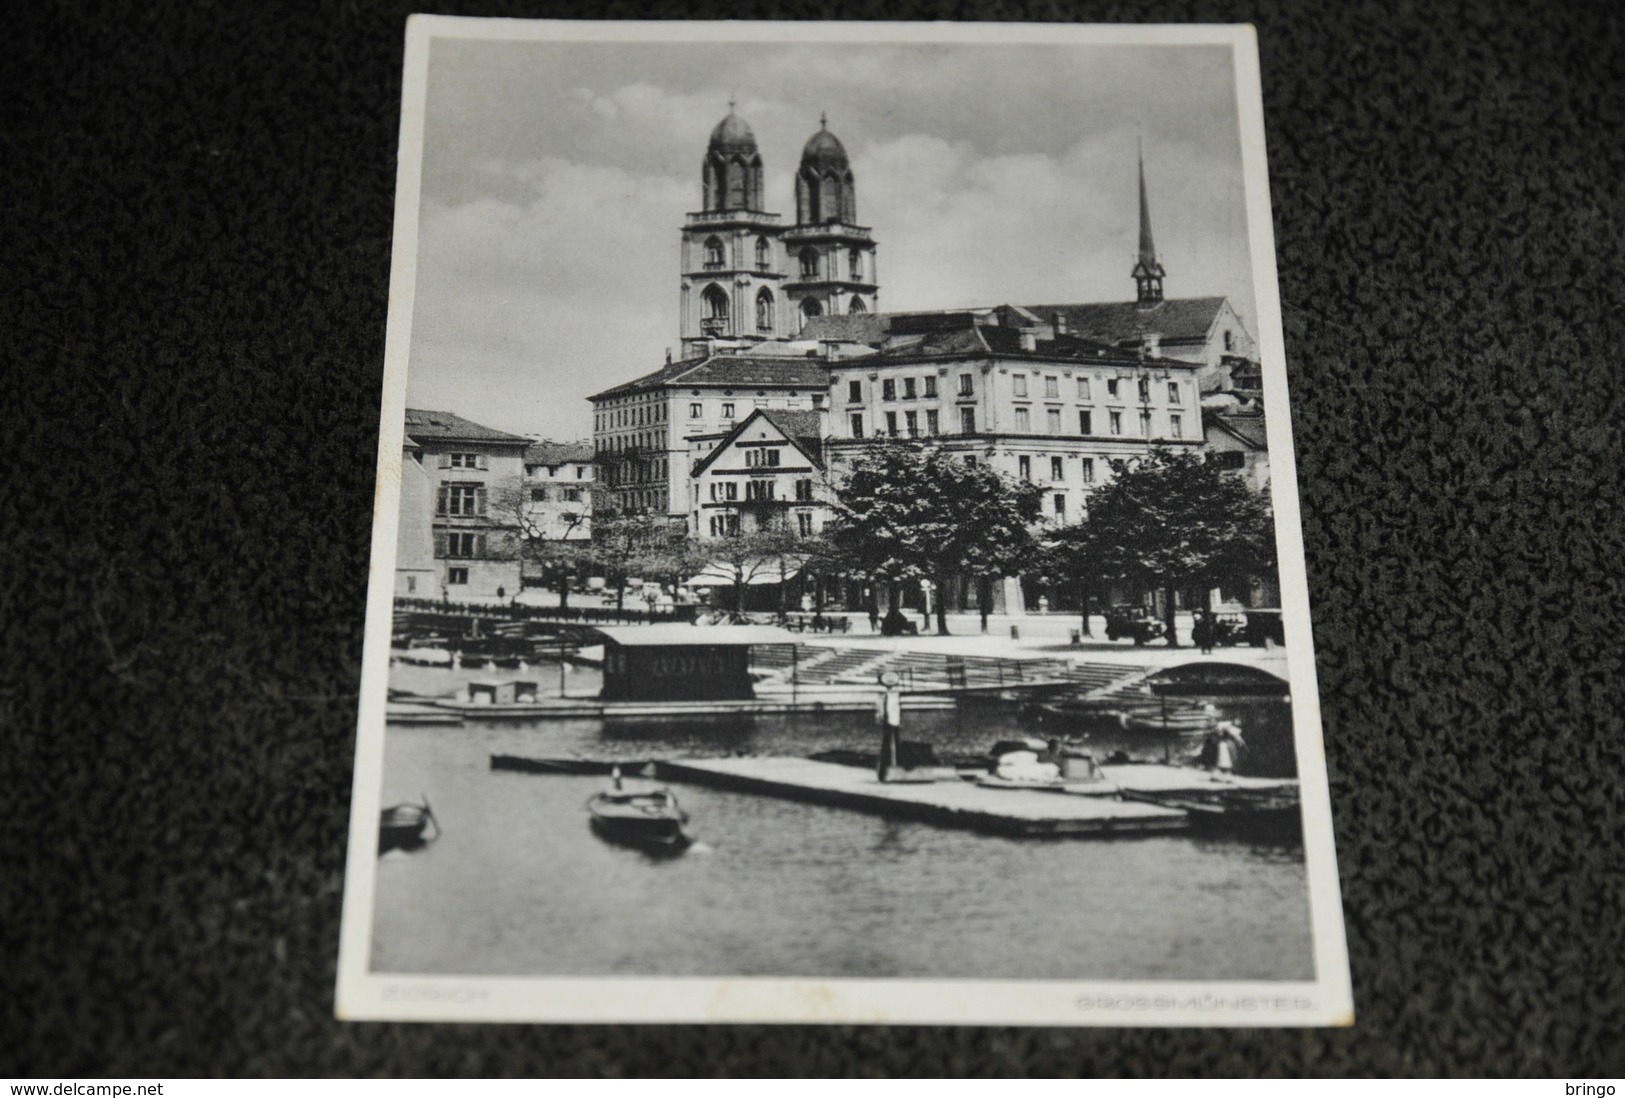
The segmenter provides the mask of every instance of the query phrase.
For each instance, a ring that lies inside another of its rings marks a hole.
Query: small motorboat
[[[692,840],[684,828],[689,819],[678,803],[676,796],[667,788],[628,789],[623,787],[618,770],[614,774],[614,786],[590,798],[586,803],[593,831],[606,840],[657,852],[677,852],[688,846]]]
[[[425,794],[420,804],[405,803],[382,809],[381,816],[379,854],[397,849],[409,850],[419,848],[440,835],[441,829]],[[425,839],[425,832],[432,822],[434,830],[433,835]]]
[[[1172,735],[1199,735],[1210,730],[1217,722],[1217,713],[1206,707],[1170,707],[1164,706],[1125,712],[1120,719],[1123,729],[1133,732]]]

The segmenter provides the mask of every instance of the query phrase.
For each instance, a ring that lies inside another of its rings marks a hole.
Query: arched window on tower
[[[799,255],[800,268],[802,278],[808,280],[816,280],[819,276],[819,254],[814,248],[806,248]]]
[[[802,322],[804,327],[807,321],[822,314],[823,310],[819,301],[814,298],[806,298],[801,303]]]
[[[861,314],[867,312],[867,308],[861,297],[853,296],[849,305],[849,313],[854,314]]]
[[[745,208],[748,204],[747,171],[747,164],[740,157],[728,160],[726,175],[726,198],[725,209],[734,210]]]
[[[862,281],[862,252],[855,248],[850,251],[849,260],[851,280],[855,281]]]
[[[758,237],[755,246],[756,263],[758,271],[767,272],[770,268],[770,252],[769,245],[765,237]]]
[[[762,161],[758,155],[751,159],[749,182],[747,189],[747,208],[753,210],[761,210],[763,205],[762,192],[762,180],[763,170]]]
[[[845,223],[850,224],[857,224],[855,208],[855,194],[854,179],[852,173],[848,172],[845,176],[842,197],[842,216]]]
[[[774,297],[771,290],[764,288],[758,292],[756,300],[756,326],[759,333],[770,334],[774,331]]]
[[[729,304],[727,294],[719,287],[713,284],[704,291],[702,297],[703,312],[701,326],[701,334],[707,336],[725,336],[730,334],[729,315]]]
[[[842,213],[842,190],[839,177],[832,172],[821,179],[819,189],[820,201],[817,220],[822,223],[840,222]]]
[[[724,265],[724,245],[720,239],[714,236],[707,239],[705,243],[705,255],[704,264],[706,270],[720,270]]]

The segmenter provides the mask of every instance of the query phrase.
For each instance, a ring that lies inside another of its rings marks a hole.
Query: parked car
[[[1283,646],[1285,641],[1282,613],[1278,608],[1270,610],[1249,610],[1245,612],[1246,623],[1244,630],[1245,642],[1251,646],[1262,646],[1270,641]]]
[[[1122,606],[1110,608],[1105,615],[1107,636],[1111,641],[1129,637],[1137,645],[1143,645],[1166,634],[1166,626],[1147,610],[1141,607]]]

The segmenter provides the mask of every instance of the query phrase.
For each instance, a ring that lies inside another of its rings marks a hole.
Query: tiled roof
[[[449,412],[408,408],[405,415],[406,432],[420,443],[431,441],[467,441],[526,444],[530,441],[522,436],[507,433],[483,426]]]
[[[629,393],[661,384],[677,374],[681,373],[705,361],[703,357],[669,363],[660,369],[592,395],[587,399],[592,400]]]
[[[1222,296],[1184,299],[1169,299],[1149,308],[1142,308],[1135,302],[1032,305],[1023,307],[1048,324],[1058,312],[1066,319],[1068,333],[1109,343],[1136,341],[1145,333],[1156,333],[1164,340],[1204,340],[1227,299]]]
[[[584,441],[564,443],[543,440],[532,443],[525,451],[524,460],[527,465],[559,466],[569,463],[592,463],[594,455],[592,443]]]
[[[884,339],[889,329],[891,317],[887,314],[866,313],[862,314],[833,314],[809,318],[799,334],[798,339],[840,342],[877,343]]]
[[[1252,449],[1267,450],[1268,446],[1266,417],[1263,410],[1249,412],[1233,413],[1211,411],[1205,412],[1205,418],[1217,425]]]
[[[802,450],[815,466],[822,468],[819,416],[816,412],[756,409],[727,433],[722,440],[696,463],[692,472],[696,475],[712,464],[758,419],[766,419]]]
[[[822,359],[721,354],[714,356],[666,380],[675,385],[722,385],[744,387],[767,385],[822,389],[828,386],[828,373]]]

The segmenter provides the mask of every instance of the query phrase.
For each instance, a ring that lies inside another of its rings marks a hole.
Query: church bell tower
[[[681,241],[680,339],[685,359],[702,355],[713,340],[753,341],[779,338],[794,330],[788,323],[782,287],[786,276],[779,215],[764,211],[762,161],[752,129],[734,111],[731,101],[729,114],[713,129],[702,167],[702,211],[687,213]]]
[[[846,151],[821,117],[821,128],[806,142],[796,176],[796,224],[783,234],[787,271],[785,291],[789,313],[787,335],[799,331],[809,317],[833,313],[857,314],[878,311],[878,277],[874,244],[870,229],[857,224],[854,178]]]

